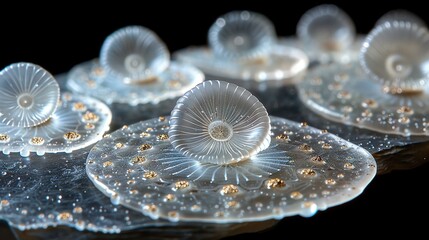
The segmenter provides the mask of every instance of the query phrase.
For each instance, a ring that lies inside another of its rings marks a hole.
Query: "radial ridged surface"
[[[170,55],[166,46],[155,33],[148,29],[140,26],[129,26],[116,31],[106,38],[101,49],[100,56],[100,61],[103,68],[123,79],[124,82],[129,83],[147,80],[154,77],[162,72],[168,67],[170,59]]]
[[[353,43],[355,36],[355,28],[353,23],[349,16],[343,11],[334,5],[325,4],[313,8],[307,11],[301,18],[297,26],[297,36],[303,41],[309,44],[325,51],[337,51],[345,49]]]
[[[39,125],[32,127],[21,127],[11,126],[0,123],[0,150],[5,154],[19,152],[21,156],[28,157],[32,151],[40,155],[47,153],[69,152],[89,146],[101,139],[103,134],[109,129],[109,125],[111,121],[111,112],[105,104],[95,99],[88,97],[65,93],[61,95],[58,107],[49,120]]]
[[[276,36],[273,24],[264,16],[257,13],[246,11],[235,11],[226,14],[218,18],[209,30],[208,39],[210,45],[216,55],[220,57],[231,58],[250,58],[259,57],[269,50],[271,46],[275,41]]]
[[[265,108],[250,92],[243,88],[233,84],[221,81],[205,81],[189,91],[182,97],[178,101],[171,115],[169,135],[172,145],[180,152],[185,155],[203,162],[207,162],[221,164],[226,164],[239,161],[249,157],[268,147],[270,140],[270,121]]]
[[[362,66],[366,73],[372,78],[380,82],[383,86],[396,92],[417,91],[421,91],[428,84],[429,70],[429,34],[426,28],[420,26],[414,23],[397,21],[387,22],[378,26],[370,32],[362,46],[360,60]]]
[[[273,136],[269,147],[246,160],[233,164],[222,165],[210,163],[203,163],[180,153],[171,144],[171,138],[167,138],[169,117],[161,117],[140,122],[121,129],[98,142],[88,155],[86,166],[88,176],[98,189],[111,198],[113,203],[124,205],[153,218],[165,218],[171,221],[211,222],[216,223],[247,222],[277,219],[298,214],[308,217],[321,210],[349,201],[360,194],[376,173],[376,164],[372,155],[365,150],[330,133],[299,123],[276,117],[270,117]]]
[[[414,23],[420,26],[425,27],[426,27],[426,24],[420,17],[413,13],[403,9],[399,9],[395,10],[392,10],[386,13],[378,19],[375,25],[377,25],[376,26],[384,24],[386,22],[400,21]]]
[[[51,74],[39,66],[29,63],[16,63],[7,67],[0,72],[0,123],[15,127],[29,127],[38,125],[48,120],[55,111],[58,103],[60,92],[58,84]]]

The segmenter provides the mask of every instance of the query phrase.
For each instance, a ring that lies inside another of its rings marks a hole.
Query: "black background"
[[[0,23],[0,69],[14,62],[25,61],[39,64],[52,73],[57,74],[70,70],[75,64],[98,57],[100,48],[106,36],[119,28],[129,25],[143,25],[153,30],[164,40],[171,52],[192,45],[206,45],[207,30],[217,17],[232,10],[252,10],[263,14],[273,21],[279,36],[294,36],[298,20],[307,9],[325,2],[317,1],[276,1],[272,0],[250,1],[201,1],[191,4],[184,1],[172,3],[156,0],[149,3],[144,1],[119,1],[113,4],[103,3],[90,3],[96,6],[88,7],[85,3],[73,2],[62,2],[48,6],[36,4],[16,3],[11,6],[1,6]],[[230,239],[268,239],[319,238],[342,239],[350,237],[369,237],[375,235],[387,237],[402,235],[412,238],[427,232],[429,211],[429,200],[426,196],[429,189],[429,167],[427,163],[422,167],[405,171],[397,171],[376,177],[363,194],[351,202],[319,212],[313,218],[294,217],[286,218],[273,228],[262,232],[235,236]],[[367,33],[381,15],[389,10],[403,8],[414,12],[429,23],[428,11],[423,5],[409,1],[396,1],[377,2],[378,7],[367,3],[346,1],[340,2],[331,1],[348,13],[354,21],[359,33]]]

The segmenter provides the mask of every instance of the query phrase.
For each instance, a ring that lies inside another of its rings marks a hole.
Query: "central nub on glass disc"
[[[145,64],[144,59],[140,56],[136,54],[131,54],[126,57],[124,62],[125,66],[126,69],[131,73],[138,73],[143,72],[145,68]]]
[[[224,122],[220,120],[216,120],[208,125],[208,131],[210,135],[212,138],[213,139],[217,141],[226,141],[230,140],[233,135],[233,130],[231,126],[227,123]]]
[[[21,108],[27,109],[32,107],[33,103],[33,97],[31,95],[27,94],[23,94],[19,96],[17,100],[18,104]]]

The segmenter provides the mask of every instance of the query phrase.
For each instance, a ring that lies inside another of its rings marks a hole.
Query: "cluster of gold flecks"
[[[287,189],[288,185],[285,179],[277,178],[271,178],[266,180],[264,185],[266,189],[275,190]],[[223,186],[218,190],[221,195],[230,198],[240,194],[240,188],[233,184],[228,184]],[[299,177],[310,180],[319,177],[318,171],[312,168],[304,168],[296,170]],[[190,182],[185,180],[181,180],[173,183],[172,189],[174,192],[181,191],[192,191]],[[326,163],[321,155],[308,156],[309,161],[316,165],[325,165]],[[338,173],[337,179],[329,178],[323,180],[327,187],[337,184],[338,181],[346,176],[342,173]],[[138,165],[145,164],[147,160],[145,157],[138,155],[129,160],[131,165]],[[158,173],[154,171],[148,170],[142,174],[142,179],[151,180],[158,177]],[[154,214],[158,212],[158,206],[154,204],[147,204],[142,207],[144,211]],[[161,197],[164,202],[173,202],[177,201],[177,196],[173,193],[169,193]],[[274,137],[280,141],[290,141],[289,135],[291,132],[286,131]],[[298,150],[308,153],[314,152],[314,149],[309,145],[305,143],[298,146]],[[300,191],[292,191],[288,196],[294,200],[299,200],[305,197]],[[238,208],[241,204],[231,199],[225,203],[225,208]],[[146,142],[136,148],[140,152],[151,150],[154,147]],[[150,137],[154,129],[149,127],[144,132],[140,133],[140,137],[145,138]],[[322,149],[327,150],[332,149],[331,145],[324,141],[319,141],[318,143]],[[171,211],[166,214],[171,219],[178,219],[179,215],[178,211]],[[343,165],[344,170],[353,170],[355,167],[352,163],[348,162]],[[168,140],[168,134],[160,134],[156,136],[157,140]],[[106,168],[115,166],[112,161],[105,161],[102,166]],[[201,211],[201,206],[194,205],[189,209],[194,212]],[[313,199],[318,197],[318,193],[310,193],[306,199]],[[303,207],[311,207],[314,203],[310,201],[303,202]],[[219,211],[214,214],[215,217],[223,217],[226,213]],[[320,195],[325,196],[331,194],[330,190],[323,190]],[[130,189],[129,194],[137,194],[140,192],[136,189]],[[312,135],[304,135],[303,140],[312,140]],[[305,128],[308,127],[308,123],[302,122],[299,127]],[[120,148],[125,145],[122,143],[116,143],[114,147]],[[132,185],[137,182],[134,180],[128,180],[126,184]],[[165,117],[159,117],[158,121],[166,121]],[[320,134],[327,134],[328,130],[321,130]],[[144,198],[150,198],[152,194],[145,194]],[[134,172],[130,168],[127,173]],[[405,113],[408,110],[403,109]],[[95,163],[93,161],[89,163]]]
[[[353,96],[350,92],[346,91],[340,91],[343,85],[341,82],[348,79],[348,75],[344,73],[342,74],[337,74],[335,77],[336,82],[330,84],[328,87],[331,90],[338,90],[337,98],[342,99],[349,99]],[[365,109],[361,113],[361,117],[357,117],[356,120],[358,122],[365,120],[373,116],[372,110],[378,107],[379,105],[376,100],[372,99],[366,99],[362,101],[361,106]],[[409,116],[413,115],[414,111],[411,107],[407,106],[399,106],[396,111],[399,115],[397,121],[402,124],[409,124],[410,120]],[[348,114],[353,111],[353,106],[345,106],[341,109],[345,117],[348,117]],[[311,81],[311,85],[319,85],[323,84],[322,78],[316,77]],[[313,92],[308,93],[314,98],[319,99],[321,98],[320,94]]]

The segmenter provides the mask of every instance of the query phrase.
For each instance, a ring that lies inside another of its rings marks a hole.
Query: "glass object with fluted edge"
[[[347,14],[334,5],[329,5],[320,5],[309,10],[302,16],[297,25],[297,34],[301,41],[308,43],[308,44],[324,51],[340,51],[345,49],[351,45],[355,38],[355,28],[353,22]]]
[[[321,64],[338,63],[347,64],[358,58],[361,44],[364,37],[360,35],[356,35],[354,23],[350,17],[341,9],[334,5],[328,4],[323,4],[312,8],[304,13],[298,22],[296,31],[297,36],[284,37],[279,39],[279,44],[285,46],[292,46],[302,50],[309,58],[312,65]]]
[[[123,79],[126,83],[144,81],[155,77],[165,70],[168,66],[170,61],[170,55],[168,50],[164,43],[160,40],[158,36],[150,30],[141,26],[129,26],[116,31],[107,37],[101,49],[100,56],[100,60],[101,66],[111,74],[116,75],[119,79]]]
[[[277,38],[274,27],[270,20],[264,16],[255,12],[245,11],[233,11],[221,16],[213,23],[208,32],[208,47],[190,47],[176,52],[174,56],[181,62],[189,63],[197,67],[207,74],[222,78],[230,78],[242,80],[265,81],[273,80],[294,83],[295,77],[304,71],[308,65],[308,57],[300,50],[292,47],[277,44]]]
[[[271,139],[269,134],[270,130],[270,121],[265,108],[250,92],[245,89],[234,84],[218,81],[206,81],[192,89],[179,99],[171,114],[169,135],[171,143],[180,153],[203,162],[210,162],[220,164],[227,164],[240,161],[249,157],[268,147]]]
[[[317,113],[331,120],[388,134],[396,134],[404,136],[417,135],[428,136],[429,92],[428,84],[429,70],[428,66],[429,54],[429,32],[425,27],[413,22],[402,21],[403,15],[397,20],[391,19],[378,24],[368,35],[362,45],[359,59],[347,65],[333,64],[329,66],[316,68],[307,75],[305,80],[298,85],[300,97],[304,104]]]
[[[176,98],[180,96],[204,79],[204,75],[197,69],[188,65],[170,61],[170,55],[168,49],[155,33],[145,27],[137,26],[128,26],[120,29],[108,36],[104,42],[100,52],[100,60],[97,59],[79,64],[72,69],[69,73],[67,83],[67,87],[74,92],[91,96],[102,100],[110,105],[115,103],[135,106],[141,104],[157,104],[163,101]]]
[[[281,218],[298,214],[307,217],[314,215],[318,209],[325,209],[348,201],[359,195],[374,176],[376,172],[375,160],[367,151],[328,132],[311,127],[306,124],[268,115],[263,105],[247,90],[230,83],[210,80],[200,84],[188,92],[179,100],[170,117],[164,116],[132,124],[114,132],[96,144],[88,156],[86,167],[88,176],[98,189],[111,198],[113,203],[120,204],[140,212],[154,219],[162,218],[175,222],[192,222],[225,223],[258,221]]]
[[[426,23],[420,17],[413,13],[404,9],[395,9],[397,10],[392,10],[386,13],[379,18],[376,23],[375,26],[381,25],[385,23],[386,22],[399,21],[404,22],[408,22],[416,24],[423,27],[426,27]]]
[[[29,63],[16,63],[8,66],[0,72],[0,123],[15,127],[30,127],[39,125],[48,120],[49,118],[56,109],[60,94],[60,90],[58,84],[51,74],[39,66]]]
[[[90,145],[101,139],[103,133],[108,130],[111,119],[111,112],[103,103],[91,98],[65,93],[60,96],[60,90],[57,82],[49,72],[35,64],[22,62],[10,65],[0,72],[0,151],[6,154],[18,152],[25,157],[30,156],[30,152],[36,152],[38,156],[47,153],[70,152]]]

